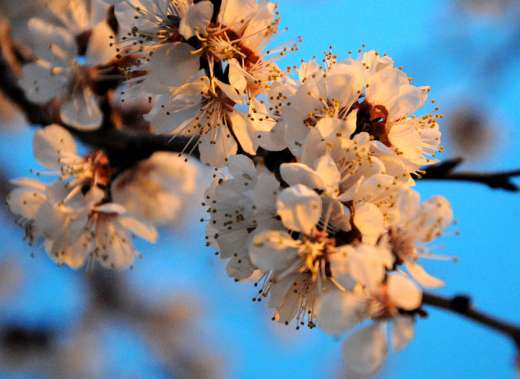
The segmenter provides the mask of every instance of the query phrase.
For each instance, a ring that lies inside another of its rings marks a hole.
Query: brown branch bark
[[[460,295],[452,297],[444,297],[428,293],[423,293],[423,305],[431,306],[440,309],[460,315],[474,322],[484,326],[502,334],[510,338],[515,344],[518,349],[520,349],[520,327],[499,319],[475,309],[471,304],[471,300],[468,296]]]
[[[518,192],[520,188],[512,179],[520,176],[520,169],[500,172],[480,173],[482,172],[456,172],[455,169],[464,161],[460,158],[456,158],[441,162],[441,163],[425,168],[425,173],[418,179],[425,180],[463,181],[483,184],[493,189],[502,189],[511,192]]]

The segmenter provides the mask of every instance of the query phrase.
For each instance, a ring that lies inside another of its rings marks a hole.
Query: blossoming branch
[[[77,268],[97,263],[111,269],[127,269],[139,254],[132,240],[135,235],[154,244],[158,237],[157,227],[173,223],[198,184],[194,157],[214,169],[213,181],[204,194],[206,244],[215,248],[232,279],[258,287],[253,302],[266,301],[274,321],[297,327],[317,327],[332,335],[350,334],[342,347],[350,369],[372,373],[382,365],[390,347],[397,352],[413,338],[415,321],[429,305],[453,311],[505,334],[518,343],[519,328],[482,314],[470,307],[423,291],[444,286],[444,281],[428,273],[428,259],[455,260],[434,251],[430,244],[452,226],[454,216],[448,199],[437,195],[423,202],[414,185],[421,179],[473,181],[515,192],[518,188],[511,180],[519,171],[489,174],[453,172],[460,160],[438,162],[442,151],[439,110],[428,101],[430,87],[416,84],[389,57],[370,50],[342,59],[328,50],[320,63],[315,59],[284,68],[282,58],[298,49],[298,42],[269,48],[271,38],[279,32],[280,20],[275,3],[252,0],[166,0],[86,1],[74,0],[61,7],[51,6],[54,23],[35,17],[27,24],[37,43],[31,55],[11,41],[3,25],[0,88],[24,112],[30,122],[45,127],[34,134],[32,150],[43,170],[34,171],[36,178],[18,178],[6,200],[30,243],[43,249],[57,264]],[[84,154],[78,151],[76,138],[92,148]]]

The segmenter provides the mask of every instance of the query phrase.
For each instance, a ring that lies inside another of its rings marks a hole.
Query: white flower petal
[[[314,170],[308,166],[304,164],[300,163],[283,163],[280,167],[280,172],[282,179],[290,185],[295,185],[302,184],[310,188],[322,189],[324,188],[324,184],[319,174]]]
[[[204,135],[200,138],[199,150],[201,155],[201,161],[205,163],[216,167],[220,167],[224,166],[229,156],[236,154],[238,148],[234,138],[232,137],[227,128],[228,127],[220,126],[215,129],[215,132],[211,133],[211,132]]]
[[[361,373],[372,373],[378,370],[383,363],[387,355],[388,349],[385,328],[385,323],[376,323],[357,332],[350,336],[345,342],[343,346],[343,353],[349,369]]]
[[[414,263],[405,262],[406,267],[408,271],[415,280],[422,286],[426,288],[438,288],[443,287],[445,283],[441,280],[432,276],[432,275],[428,274],[421,265]]]
[[[103,116],[97,102],[97,97],[88,86],[74,93],[70,99],[67,99],[60,109],[60,117],[64,123],[83,131],[90,131],[98,129],[101,125],[103,118]]]
[[[76,144],[71,134],[65,129],[58,125],[54,124],[42,129],[40,129],[35,132],[33,139],[33,152],[37,160],[46,167],[52,169],[60,169],[60,160],[64,155],[73,156],[76,154]]]
[[[210,22],[213,12],[213,4],[209,1],[201,1],[197,3],[190,5],[187,12],[181,20],[179,28],[179,32],[184,38],[189,39],[197,33],[205,34],[206,29]]]
[[[316,192],[301,184],[284,189],[278,196],[277,203],[278,214],[282,219],[283,224],[291,230],[309,233],[315,227],[319,220],[322,212],[322,204],[320,196]]]
[[[342,291],[333,289],[322,294],[319,298],[316,305],[316,315],[317,325],[328,334],[336,335],[350,329],[360,322],[366,317],[367,305],[361,298],[348,291]]]
[[[158,235],[157,230],[153,226],[137,220],[135,218],[124,216],[118,217],[117,221],[125,228],[134,234],[142,238],[151,243],[156,243]]]
[[[298,252],[297,248],[299,245],[298,241],[293,240],[286,232],[270,230],[259,233],[254,237],[249,250],[251,261],[259,268],[265,271],[282,271],[290,265],[298,256]]]
[[[387,285],[388,295],[392,303],[399,308],[406,310],[415,310],[421,305],[422,299],[422,292],[412,281],[408,279],[406,275],[401,273],[396,273],[388,277]]]
[[[392,328],[392,346],[395,351],[400,351],[405,348],[414,336],[414,326],[415,322],[413,317],[409,316],[398,316],[393,319]]]
[[[375,244],[380,236],[385,232],[385,227],[383,215],[378,207],[371,203],[361,203],[356,205],[354,211],[354,216],[353,220],[355,225],[361,233],[363,242],[370,244]]]

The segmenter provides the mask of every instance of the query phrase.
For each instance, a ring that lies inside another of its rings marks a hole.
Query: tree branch
[[[436,180],[463,181],[483,184],[493,189],[501,189],[512,192],[516,192],[520,191],[520,187],[512,181],[512,178],[520,176],[520,169],[501,172],[479,173],[481,172],[454,172],[457,167],[463,162],[463,158],[454,158],[456,159],[447,160],[435,165],[425,168],[425,173],[418,179],[425,180]]]
[[[460,295],[448,298],[428,293],[423,293],[423,304],[448,311],[460,315],[500,333],[512,339],[518,349],[520,349],[520,327],[501,320],[477,310],[472,307],[471,300],[468,296]]]

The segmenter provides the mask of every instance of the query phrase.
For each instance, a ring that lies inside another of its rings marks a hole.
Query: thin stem
[[[511,179],[520,176],[520,169],[500,172],[481,173],[479,172],[454,172],[455,168],[461,164],[463,160],[460,158],[454,158],[456,159],[447,160],[435,165],[429,167],[424,170],[424,174],[418,179],[425,180],[465,181],[483,184],[493,189],[501,189],[512,192],[516,192],[520,191],[520,187]]]
[[[511,338],[518,348],[520,348],[520,327],[496,318],[473,308],[469,297],[460,295],[448,298],[428,293],[423,293],[423,305],[427,305],[461,315],[475,322],[485,326],[493,330],[501,333]]]

